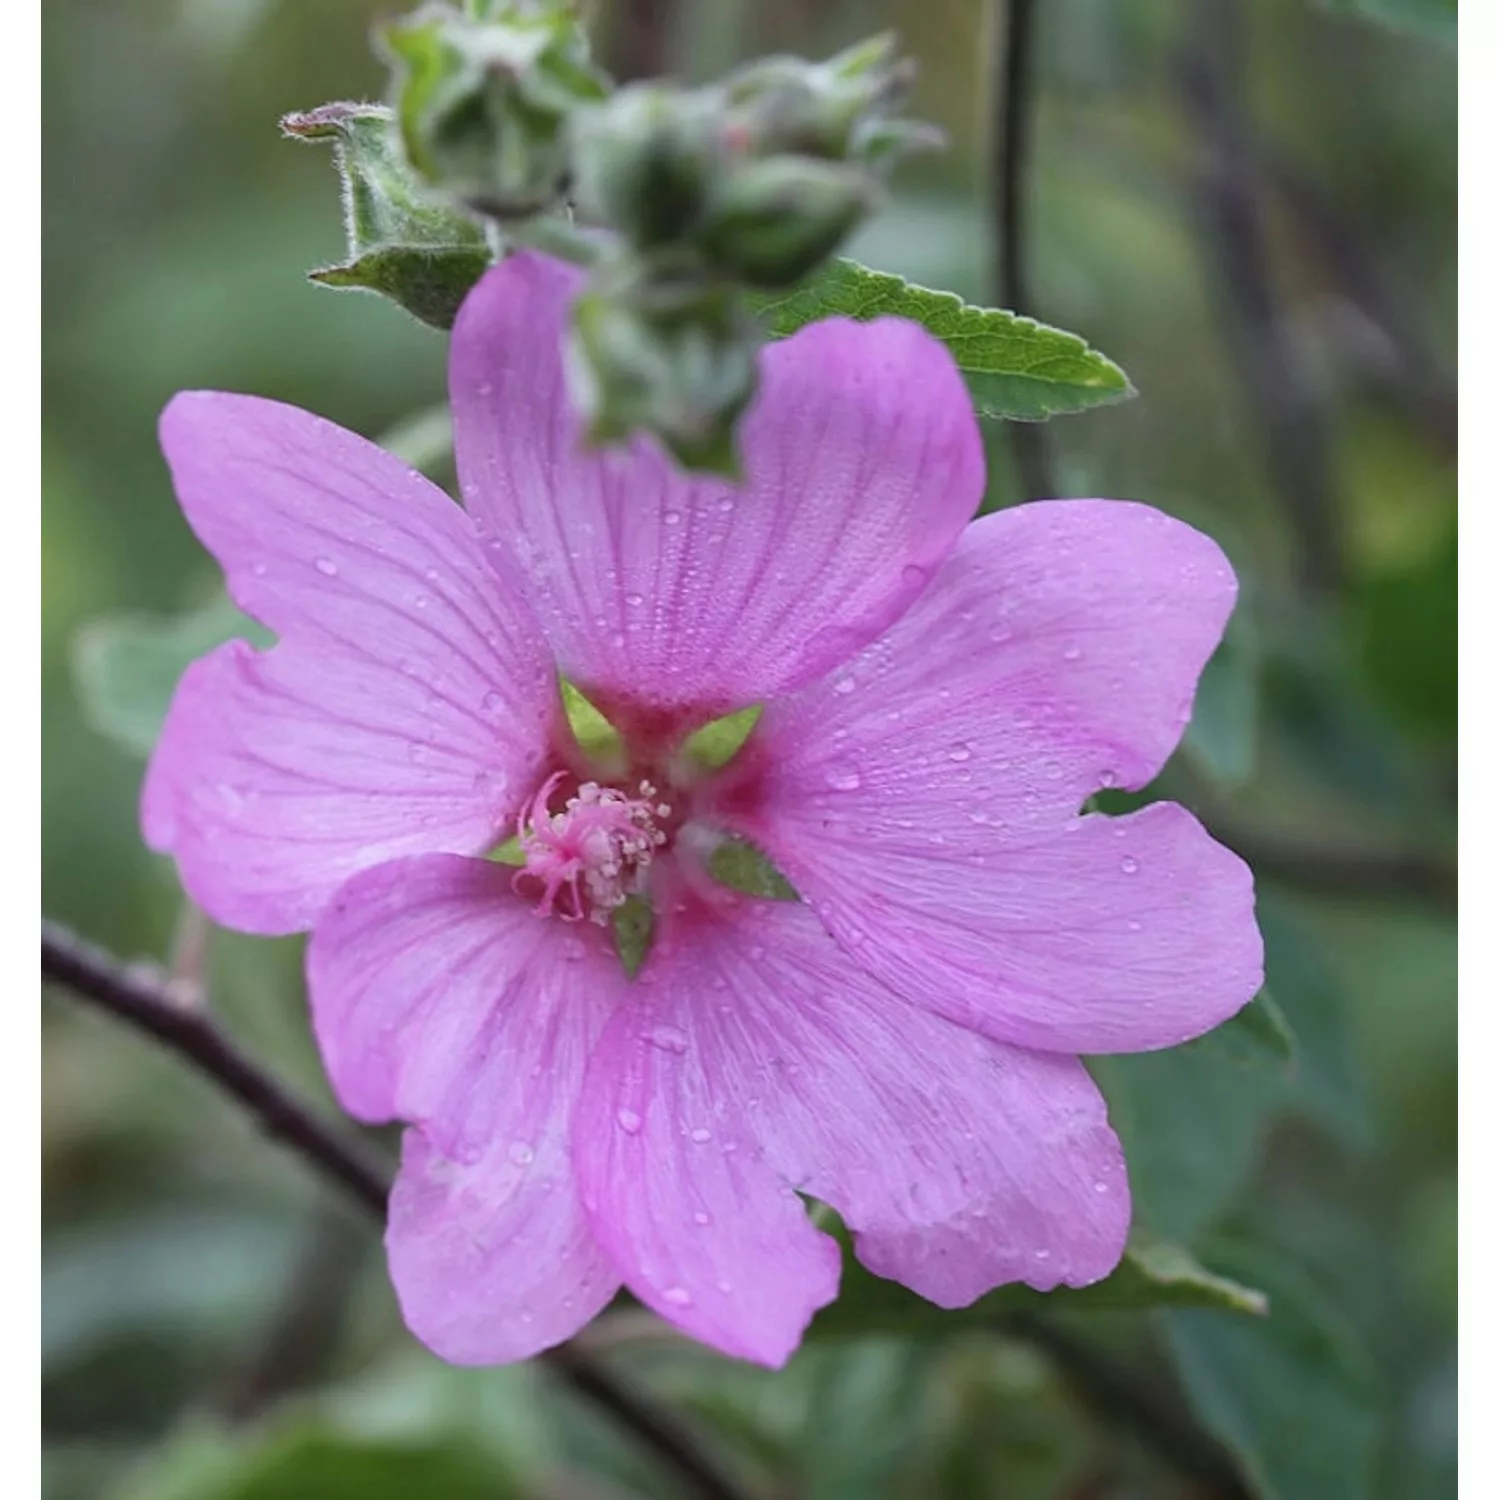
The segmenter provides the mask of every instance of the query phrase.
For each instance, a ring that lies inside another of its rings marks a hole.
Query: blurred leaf
[[[864,321],[886,316],[903,317],[920,323],[947,345],[969,385],[981,416],[1033,421],[1127,399],[1136,393],[1122,369],[1076,336],[1007,311],[967,305],[951,292],[930,290],[843,258],[788,296],[754,300],[774,337],[784,337],[816,319],[837,315]]]
[[[1229,1044],[1212,1034],[1186,1045],[1159,1052],[1091,1058],[1088,1063],[1110,1103],[1110,1119],[1124,1146],[1138,1224],[1189,1243],[1230,1203],[1252,1171],[1264,1129],[1286,1093],[1287,1080],[1276,1071],[1244,1063],[1245,1043],[1251,1056],[1261,1051],[1253,1036],[1263,1018],[1236,1019]]]
[[[1355,15],[1404,32],[1453,45],[1457,42],[1458,0],[1319,0],[1324,9],[1338,13]]]
[[[185,1210],[142,1215],[126,1222],[83,1227],[50,1241],[42,1278],[42,1359],[45,1368],[76,1360],[102,1344],[134,1330],[151,1329],[158,1338],[187,1331],[211,1332],[242,1327],[274,1297],[295,1250],[289,1224],[241,1212]]]
[[[1257,916],[1266,945],[1267,982],[1296,1035],[1297,1049],[1293,1064],[1291,1101],[1299,1111],[1349,1146],[1367,1145],[1371,1131],[1369,1093],[1349,1027],[1343,991],[1326,962],[1316,936],[1298,918],[1294,902],[1278,893],[1261,893],[1257,903]]]
[[[1235,1063],[1285,1070],[1297,1054],[1297,1041],[1285,1014],[1268,990],[1263,990],[1235,1015],[1202,1038],[1200,1045],[1208,1052]]]
[[[521,1493],[512,1472],[490,1452],[472,1443],[407,1443],[347,1437],[309,1420],[264,1433],[220,1434],[210,1429],[193,1429],[180,1435],[175,1443],[151,1459],[115,1493],[115,1500],[313,1500],[409,1500],[413,1496],[441,1496],[443,1500],[501,1500]]]
[[[240,612],[222,592],[205,605],[188,614],[169,618],[130,614],[101,617],[83,626],[75,640],[73,661],[75,688],[85,717],[96,730],[127,751],[143,757],[149,755],[159,735],[177,682],[191,662],[232,638],[244,638],[261,647],[270,644],[272,635]]]
[[[1165,1314],[1169,1343],[1192,1405],[1235,1454],[1256,1493],[1265,1500],[1365,1500],[1373,1493],[1375,1444],[1378,1433],[1375,1381],[1364,1352],[1337,1312],[1292,1263],[1246,1245],[1215,1245],[1214,1259],[1268,1289],[1271,1315],[1263,1320],[1232,1319],[1210,1311],[1173,1311]]]
[[[1458,711],[1458,539],[1455,531],[1449,545],[1416,569],[1361,580],[1352,600],[1365,674],[1376,692],[1391,709],[1411,726],[1449,737],[1456,736]]]
[[[1260,661],[1247,611],[1242,607],[1232,615],[1223,640],[1209,660],[1199,680],[1190,721],[1183,738],[1182,748],[1200,770],[1219,784],[1232,787],[1247,782],[1254,768],[1260,707]]]
[[[946,1310],[929,1303],[896,1282],[877,1277],[847,1253],[839,1298],[816,1315],[808,1337],[840,1337],[880,1332],[945,1334],[967,1325],[987,1326],[1000,1314],[1021,1310],[1060,1310],[1069,1308],[1134,1309],[1168,1306],[1209,1307],[1251,1316],[1264,1312],[1264,1300],[1259,1292],[1206,1270],[1181,1246],[1137,1235],[1127,1249],[1119,1267],[1103,1281],[1078,1289],[1063,1287],[1046,1294],[1020,1284],[1001,1287],[961,1310]]]

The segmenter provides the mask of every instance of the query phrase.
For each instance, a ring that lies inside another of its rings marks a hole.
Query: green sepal
[[[323,286],[373,291],[392,300],[425,323],[443,330],[451,327],[460,304],[493,259],[482,226],[464,214],[431,199],[398,154],[391,112],[378,105],[338,103],[282,118],[282,132],[293,139],[331,142],[343,188],[347,257],[343,263],[314,270],[309,278]]]
[[[643,965],[649,953],[654,932],[654,911],[648,899],[640,895],[632,895],[611,911],[610,918],[611,933],[617,954],[628,978],[634,979]]]
[[[761,850],[748,840],[727,838],[715,846],[707,860],[708,871],[712,878],[724,886],[755,897],[787,901],[800,901],[798,893]]]

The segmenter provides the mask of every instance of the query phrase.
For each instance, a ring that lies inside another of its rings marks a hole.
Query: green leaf
[[[1285,1014],[1268,990],[1263,990],[1238,1013],[1202,1038],[1200,1045],[1208,1053],[1238,1064],[1286,1070],[1297,1055],[1297,1041]]]
[[[1458,0],[1319,0],[1323,8],[1336,13],[1354,15],[1389,28],[1454,46],[1457,40]]]
[[[1223,786],[1236,787],[1248,780],[1254,768],[1260,715],[1260,658],[1248,617],[1243,607],[1232,616],[1225,636],[1200,675],[1191,717],[1182,742],[1182,750],[1204,774]]]
[[[206,1426],[189,1429],[153,1458],[116,1493],[116,1500],[309,1500],[405,1500],[414,1495],[442,1496],[444,1500],[500,1500],[521,1494],[513,1472],[492,1454],[471,1443],[411,1443],[345,1436],[319,1423],[304,1420],[266,1435],[222,1433]]]
[[[876,271],[842,258],[789,295],[752,300],[774,336],[784,337],[816,319],[837,315],[865,321],[884,316],[904,317],[918,322],[946,344],[967,380],[981,416],[1033,421],[1127,399],[1136,393],[1121,367],[1088,346],[1082,338],[1004,310],[970,306],[951,293],[923,288],[895,275]]]
[[[1161,1234],[1190,1243],[1232,1202],[1254,1167],[1265,1128],[1287,1096],[1288,1081],[1280,1072],[1261,1066],[1247,1066],[1237,1055],[1248,1040],[1245,1029],[1261,1030],[1259,1019],[1231,1024],[1238,1034],[1227,1042],[1212,1035],[1183,1046],[1160,1052],[1093,1058],[1088,1063],[1110,1104],[1110,1120],[1122,1140],[1129,1169],[1137,1220]]]
[[[1046,1294],[1020,1284],[1000,1287],[962,1310],[942,1310],[898,1284],[875,1276],[847,1253],[839,1300],[817,1313],[810,1330],[810,1337],[841,1337],[881,1332],[942,1335],[966,1324],[988,1324],[1005,1312],[1082,1308],[1127,1310],[1157,1307],[1203,1307],[1252,1316],[1264,1315],[1267,1303],[1260,1291],[1206,1269],[1179,1245],[1140,1235],[1133,1237],[1118,1268],[1109,1277],[1087,1288],[1061,1288]]]
[[[1201,1417],[1233,1451],[1256,1494],[1264,1500],[1363,1500],[1374,1492],[1374,1462],[1378,1427],[1375,1384],[1365,1354],[1335,1308],[1292,1263],[1245,1245],[1219,1244],[1212,1250],[1216,1262],[1268,1289],[1271,1315],[1263,1320],[1230,1319],[1216,1312],[1179,1310],[1164,1314],[1169,1343],[1189,1398]]]
[[[648,956],[654,933],[654,911],[648,899],[638,895],[628,897],[610,913],[612,935],[617,954],[628,977],[634,979]]]
[[[101,734],[129,752],[144,757],[150,753],[158,737],[179,678],[193,660],[231,639],[243,638],[258,646],[269,645],[272,635],[242,613],[222,593],[194,612],[175,618],[129,614],[103,617],[86,624],[75,638],[73,656],[74,684],[85,718]]]

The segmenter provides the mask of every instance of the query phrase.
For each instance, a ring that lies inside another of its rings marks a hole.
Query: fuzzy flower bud
[[[386,27],[380,38],[397,70],[396,108],[403,145],[413,169],[429,184],[452,194],[476,211],[497,218],[524,216],[551,206],[562,193],[569,172],[568,119],[575,108],[604,98],[607,81],[593,65],[575,6],[564,0],[537,0],[533,3],[471,5],[467,16],[438,3]]]

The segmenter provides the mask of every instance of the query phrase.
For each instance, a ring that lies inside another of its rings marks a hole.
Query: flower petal
[[[710,1016],[738,999],[726,991],[722,1000],[691,988],[702,972],[692,946],[668,964],[654,951],[627,1002],[616,1011],[593,1055],[577,1117],[573,1150],[579,1186],[593,1233],[638,1299],[696,1338],[734,1356],[779,1368],[794,1351],[812,1314],[836,1296],[841,1260],[834,1242],[813,1227],[800,1201],[763,1157],[734,1077],[723,1073],[718,1049],[701,1045]]]
[[[337,891],[314,931],[306,957],[313,1025],[331,1082],[342,1105],[355,1117],[372,1123],[395,1119],[419,1124],[439,1152],[460,1162],[474,1162],[498,1139],[535,1151],[537,1143],[518,1131],[515,1119],[537,1113],[530,1097],[553,1098],[565,1121],[590,1051],[626,982],[602,928],[539,917],[511,889],[512,869],[487,861],[445,854],[398,860],[361,873]]]
[[[983,455],[970,398],[945,347],[916,325],[898,320],[820,322],[764,351],[761,390],[741,428],[747,475],[743,488],[715,479],[691,480],[645,441],[609,454],[584,452],[558,352],[577,273],[540,257],[520,253],[490,272],[469,296],[455,327],[450,377],[459,470],[467,505],[491,533],[498,568],[523,579],[564,670],[602,707],[620,700],[721,714],[813,678],[851,655],[899,616],[946,556],[983,495]]]
[[[544,1071],[541,1079],[521,1088],[512,1107],[514,1141],[500,1136],[487,1154],[465,1166],[443,1157],[419,1129],[406,1132],[400,1171],[392,1192],[386,1241],[392,1278],[407,1327],[433,1351],[455,1365],[496,1364],[527,1358],[572,1336],[612,1299],[620,1280],[591,1237],[578,1201],[562,1127],[567,1115],[554,1082]],[[515,1140],[534,1142],[518,1151]]]
[[[504,595],[461,508],[398,460],[353,434],[290,406],[249,397],[196,391],[176,397],[162,417],[162,441],[185,513],[197,534],[224,567],[235,602],[282,637],[267,653],[234,641],[192,666],[179,686],[142,794],[143,827],[151,847],[175,855],[186,889],[217,920],[249,931],[282,932],[306,929],[337,886],[355,871],[395,856],[429,850],[477,851],[511,824],[552,723],[556,692],[549,661],[526,609]]]
[[[782,1355],[824,1293],[807,1269],[793,1282],[781,1237],[796,1205],[786,1188],[808,1192],[838,1208],[856,1235],[856,1251],[867,1265],[945,1306],[961,1306],[1004,1281],[1023,1281],[1042,1289],[1093,1282],[1111,1271],[1123,1250],[1130,1212],[1123,1160],[1098,1091],[1078,1061],[999,1045],[907,1003],[854,967],[804,906],[726,898],[727,915],[704,915],[669,953],[649,961],[633,1004],[616,1012],[588,1081],[577,1146],[580,1182],[597,1233],[637,1292],[643,1275],[652,1283],[652,1305],[699,1336],[739,1353],[776,1318],[775,1354]],[[626,1125],[606,1118],[594,1090],[607,1070]],[[670,1276],[693,1301],[675,1308],[660,1290]],[[785,1184],[779,1197],[762,1183],[769,1169]],[[719,1274],[733,1279],[733,1294],[714,1295]]]
[[[1197,676],[1220,636],[1236,591],[1228,564],[1210,539],[1148,508],[1111,501],[1033,503],[975,522],[928,592],[891,631],[850,665],[763,714],[738,787],[726,787],[723,820],[761,845],[848,951],[881,980],[939,1013],[1019,1046],[1075,1052],[1139,1051],[1179,1043],[1220,1023],[1251,998],[1262,981],[1250,872],[1180,808],[1159,804],[1128,818],[1078,817],[1083,800],[1104,785],[1142,786],[1157,773],[1189,717]]]

